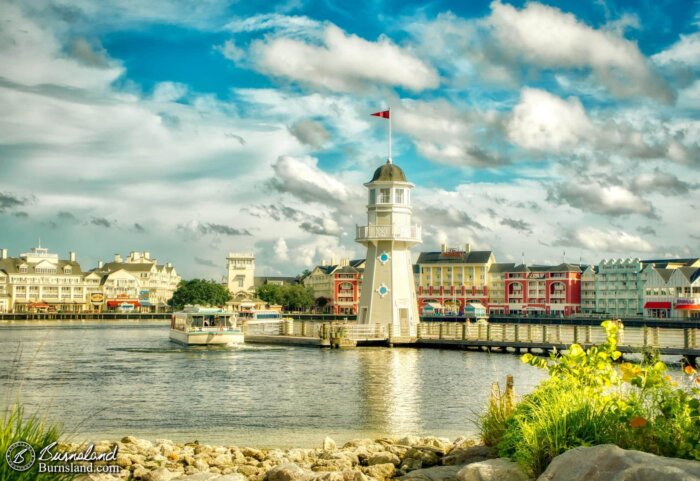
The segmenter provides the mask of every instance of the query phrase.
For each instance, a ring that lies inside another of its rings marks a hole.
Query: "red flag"
[[[390,117],[390,110],[385,110],[387,111],[383,111],[371,114],[371,116],[375,116],[387,119],[391,118]]]

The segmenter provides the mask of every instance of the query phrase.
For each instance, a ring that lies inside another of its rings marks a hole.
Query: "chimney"
[[[99,260],[98,263],[98,269],[102,269],[104,264],[103,265],[103,261],[101,260]]]
[[[465,252],[468,253],[472,250],[471,249],[470,243],[466,243],[465,246]]]
[[[139,252],[133,252],[132,251],[131,256],[134,260],[139,260],[141,257],[141,253]]]
[[[169,262],[165,265],[167,266],[165,267],[172,268],[172,263],[170,262]]]
[[[123,262],[120,254],[115,254],[114,258],[114,262],[119,263]]]
[[[336,261],[335,258],[331,258],[330,264],[331,266],[336,265]]]
[[[347,258],[343,258],[341,261],[341,266],[348,266],[349,264],[349,259]]]
[[[441,251],[442,253],[446,252],[447,248],[446,244],[441,244]]]
[[[321,266],[326,266],[327,264],[326,260],[324,260],[326,259],[322,260]]]
[[[8,257],[8,249],[4,248],[0,251],[0,259],[7,259]]]
[[[150,260],[150,253],[149,251],[145,251],[143,254],[143,255],[145,259]]]
[[[71,262],[75,262],[76,260],[76,253],[74,251],[70,251],[69,254],[69,261]]]

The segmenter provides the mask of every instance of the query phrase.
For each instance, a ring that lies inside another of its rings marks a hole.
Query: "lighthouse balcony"
[[[360,242],[380,240],[393,240],[417,243],[422,242],[422,230],[420,226],[413,225],[407,226],[379,225],[370,225],[368,226],[356,226],[356,241]]]

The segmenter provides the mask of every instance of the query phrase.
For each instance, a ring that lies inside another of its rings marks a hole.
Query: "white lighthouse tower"
[[[416,336],[419,319],[410,248],[421,241],[421,227],[412,224],[411,189],[415,186],[408,182],[403,171],[390,159],[376,170],[370,182],[363,184],[369,189],[368,216],[368,224],[364,226],[357,226],[356,241],[367,247],[367,255],[362,288],[358,309],[358,318],[359,324],[391,325],[390,336]]]

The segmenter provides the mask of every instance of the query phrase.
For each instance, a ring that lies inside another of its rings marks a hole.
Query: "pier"
[[[246,342],[327,347],[351,347],[371,345],[437,348],[507,352],[566,350],[571,343],[578,343],[584,348],[605,342],[606,335],[598,320],[585,323],[570,323],[498,322],[442,322],[420,323],[415,338],[400,332],[393,332],[390,326],[359,325],[354,322],[322,322],[290,320],[278,323],[250,326],[246,335]],[[624,353],[640,353],[651,349],[661,354],[677,355],[693,359],[700,355],[700,322],[659,322],[638,320],[627,323],[618,340],[618,349]]]

